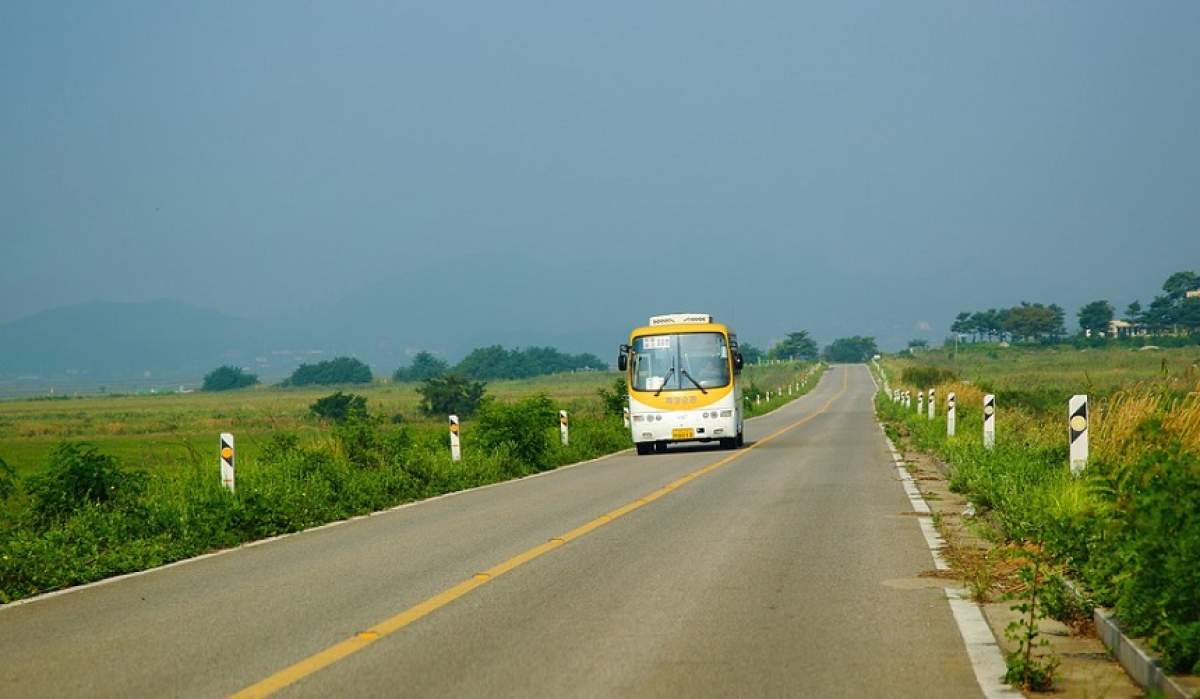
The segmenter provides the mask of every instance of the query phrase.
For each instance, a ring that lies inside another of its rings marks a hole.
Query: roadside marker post
[[[927,408],[928,412],[927,416],[929,420],[933,420],[935,417],[935,400],[936,392],[934,388],[930,388],[928,391],[928,395]]]
[[[1070,456],[1070,468],[1072,475],[1078,476],[1086,469],[1088,455],[1088,432],[1089,424],[1087,395],[1079,394],[1069,398],[1068,417]]]
[[[568,412],[565,410],[560,410],[559,415],[561,442],[563,446],[569,446],[569,423]]]
[[[235,492],[235,449],[234,436],[230,433],[220,433],[220,466],[221,482],[224,487],[228,489],[231,493]]]
[[[955,392],[949,392],[947,396],[947,436],[953,437],[955,435],[956,421],[956,396]]]
[[[983,401],[983,444],[985,448],[992,449],[995,445],[995,415],[996,411],[995,398],[995,394],[985,394]]]
[[[631,425],[630,418],[630,411],[629,407],[623,407],[623,421],[625,429],[629,429]]]
[[[456,462],[461,460],[460,426],[459,417],[456,415],[449,415],[449,421],[450,443],[451,454],[452,460]]]
[[[924,399],[925,395],[924,391],[917,389],[917,404],[916,411],[918,415],[920,415],[925,412],[924,405]]]

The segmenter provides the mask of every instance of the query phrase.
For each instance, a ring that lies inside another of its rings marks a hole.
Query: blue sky
[[[449,303],[457,318],[429,319],[409,344],[431,346],[494,336],[592,346],[657,312],[713,311],[760,344],[802,327],[825,342],[844,334],[871,334],[894,346],[913,336],[940,339],[957,311],[1031,300],[1074,307],[1098,298],[1148,301],[1168,273],[1200,267],[1200,4],[1191,2],[621,3],[68,3],[12,3],[0,9],[0,322],[56,306],[95,300],[174,299],[255,319],[361,305],[360,323],[378,322],[383,308],[402,336],[407,303]]]

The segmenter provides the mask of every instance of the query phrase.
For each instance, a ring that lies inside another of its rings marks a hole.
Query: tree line
[[[949,329],[956,334],[978,340],[1055,341],[1067,336],[1063,309],[1058,305],[1022,302],[1018,307],[959,313]],[[1145,309],[1137,299],[1127,306],[1123,320],[1136,328],[1152,334],[1161,334],[1167,332],[1200,333],[1200,274],[1191,270],[1171,274],[1162,285],[1162,294],[1157,295]],[[1106,336],[1116,316],[1116,310],[1108,300],[1101,299],[1086,304],[1076,312],[1080,335]]]
[[[474,350],[454,366],[426,351],[419,352],[408,366],[396,369],[392,380],[399,382],[416,382],[451,375],[473,380],[521,379],[546,374],[580,370],[607,370],[607,365],[593,354],[568,354],[551,347],[536,347],[507,349],[497,345]],[[373,382],[374,376],[369,366],[360,360],[350,357],[339,357],[311,364],[302,364],[278,385],[285,387],[317,385],[363,384]],[[251,386],[260,383],[258,376],[235,366],[222,366],[205,375],[202,386],[203,391],[223,391]]]
[[[959,313],[949,329],[956,334],[969,336],[976,340],[1006,340],[1023,341],[1056,340],[1066,335],[1064,310],[1056,304],[1033,303],[1022,301],[1020,305],[1007,308]]]

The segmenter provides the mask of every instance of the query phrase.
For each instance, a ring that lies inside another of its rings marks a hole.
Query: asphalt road
[[[810,394],[747,425],[748,448],[737,452],[697,448],[649,456],[624,454],[526,479],[459,494],[90,588],[0,609],[0,696],[223,696],[278,680],[282,695],[545,696],[821,696],[967,697],[981,694],[943,592],[917,576],[934,565],[872,414],[872,383],[865,366],[833,367]]]

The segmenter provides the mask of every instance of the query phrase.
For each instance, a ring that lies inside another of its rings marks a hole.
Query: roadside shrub
[[[355,394],[348,394],[338,391],[317,400],[309,406],[310,413],[319,418],[329,420],[336,423],[342,423],[351,418],[362,418],[366,416],[366,397]]]
[[[523,465],[540,470],[546,467],[552,443],[550,429],[556,423],[557,411],[547,395],[538,395],[513,403],[504,403],[489,400],[480,410],[475,429],[477,442],[484,448],[490,450],[505,448]]]
[[[623,376],[614,380],[610,388],[601,388],[597,390],[605,414],[616,415],[622,415],[628,404],[627,382]]]
[[[486,384],[478,381],[472,381],[460,375],[451,374],[426,380],[415,390],[424,398],[419,408],[423,414],[433,417],[445,417],[451,414],[457,415],[461,418],[469,417],[478,409],[484,397]]]
[[[81,442],[62,442],[56,446],[44,471],[28,479],[28,490],[35,515],[44,523],[62,518],[89,504],[110,505],[122,499],[134,497],[141,492],[145,482],[145,474],[122,468],[114,457],[103,454],[90,444]]]
[[[238,367],[226,365],[213,370],[204,377],[201,391],[221,391],[241,388],[259,384],[258,375],[248,373]]]
[[[922,365],[905,367],[900,375],[902,383],[924,389],[953,381],[957,378],[954,372],[940,367]]]
[[[16,489],[16,475],[14,469],[0,457],[0,501],[7,499]]]

